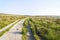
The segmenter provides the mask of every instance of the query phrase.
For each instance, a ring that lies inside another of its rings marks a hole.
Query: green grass
[[[42,38],[46,40],[60,40],[60,19],[55,19],[54,17],[47,18],[47,17],[30,17],[27,22],[29,21],[29,24],[30,24],[31,28],[32,29],[34,36],[36,40],[41,40]],[[23,36],[25,36],[23,40],[26,40],[26,38],[25,37],[27,37],[27,35],[26,35],[27,32],[26,32],[27,28],[26,27],[27,24],[24,25],[23,29],[25,32],[23,33],[24,34]],[[24,29],[25,28],[25,29]],[[25,34],[24,33],[25,33]]]
[[[24,16],[12,15],[0,15],[0,29],[4,28],[5,27],[9,24],[10,24],[19,19],[26,18]]]
[[[38,34],[44,37],[48,40],[60,40],[60,38],[59,38],[60,34],[59,34],[60,32],[58,32],[60,28],[60,24],[57,23],[57,21],[58,19],[51,19],[49,18],[49,20],[47,21],[47,19],[44,19],[43,18],[39,20],[39,18],[38,19],[35,18],[35,19],[32,18],[32,21],[31,22],[34,21],[33,23],[36,25],[34,27],[36,26],[36,29],[35,28],[32,28],[33,31],[35,29],[38,36]],[[60,22],[60,19],[59,22]],[[33,26],[30,26],[33,27]],[[35,19],[37,19],[35,20]],[[32,23],[31,24],[32,25]],[[35,31],[34,31],[35,32]],[[58,32],[58,33],[57,32]],[[59,35],[59,36],[58,35]]]

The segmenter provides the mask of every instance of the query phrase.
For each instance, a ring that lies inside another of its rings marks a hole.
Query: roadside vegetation
[[[28,22],[28,20],[26,20],[23,25],[22,32],[22,40],[28,40],[27,32],[28,32],[27,28]]]
[[[11,29],[16,23],[20,21],[21,20],[18,21],[5,30],[1,32],[0,33],[0,37],[5,33]]]
[[[9,24],[10,24],[19,19],[24,18],[24,16],[12,15],[8,15],[4,14],[6,15],[2,14],[0,16],[0,29],[1,29],[8,25]]]
[[[16,23],[13,24],[13,25],[10,26],[9,28],[7,28],[7,29],[1,32],[0,32],[0,37],[5,33],[11,29],[17,22],[19,22],[21,19],[25,18],[26,16],[18,16],[18,15],[6,15],[6,14],[2,14],[0,15],[0,29],[1,29],[14,22],[17,21]],[[18,20],[18,21],[17,21]]]
[[[30,27],[34,36],[35,40],[60,40],[60,18],[55,18],[55,17],[30,17],[29,20],[27,22],[29,22],[30,25]],[[25,21],[26,24],[23,26],[23,30],[22,31],[24,35],[22,37],[23,40],[26,40],[26,38],[28,38],[28,36],[26,35],[27,33],[29,31],[27,30],[27,25],[28,25]],[[25,34],[24,33],[25,33]],[[24,36],[25,36],[25,37]],[[23,37],[24,37],[24,38]]]

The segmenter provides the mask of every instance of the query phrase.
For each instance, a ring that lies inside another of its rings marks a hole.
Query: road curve
[[[11,28],[10,31],[9,31],[0,38],[0,40],[22,40],[22,35],[21,30],[23,26],[23,24],[25,20],[26,19],[24,19],[20,21]]]

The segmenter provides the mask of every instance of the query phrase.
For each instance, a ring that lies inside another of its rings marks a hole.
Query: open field
[[[0,29],[4,28],[6,26],[11,23],[12,23],[17,20],[23,18],[24,16],[13,15],[1,14],[0,15]]]
[[[0,32],[0,38],[2,36],[1,40],[5,38],[5,40],[7,39],[9,39],[9,40],[15,40],[16,39],[16,40],[60,40],[60,17],[57,16],[20,16],[20,15],[8,15],[8,14],[6,15],[6,14],[0,14],[0,30],[8,26],[6,26],[14,22],[17,21],[17,22],[10,26],[11,26],[4,30],[4,31]],[[24,19],[24,20],[21,20],[21,19]],[[24,18],[26,18],[25,20]],[[21,22],[19,22],[21,20]],[[15,24],[16,26],[14,26]],[[19,29],[21,29],[20,31]],[[16,33],[16,35],[14,33]],[[4,36],[3,34],[5,34]],[[9,37],[8,35],[10,35]],[[14,37],[11,37],[14,36]],[[17,25],[16,24],[17,23]],[[19,28],[17,29],[17,28]],[[14,38],[12,39],[12,38]],[[19,38],[17,39],[17,38]],[[18,20],[18,21],[17,20]],[[23,23],[23,24],[22,24]],[[12,29],[11,29],[12,28]],[[10,30],[11,30],[11,31]],[[17,31],[18,30],[18,31]],[[11,33],[12,32],[12,33]],[[6,34],[5,34],[6,33]],[[3,36],[2,35],[3,35]],[[7,36],[7,37],[6,36]]]
[[[22,38],[23,40],[60,40],[60,18],[58,17],[47,17],[49,16],[45,17],[41,16],[41,17],[38,16],[34,17],[30,16],[29,19],[26,20],[24,24],[24,26],[22,30],[22,35],[23,33]],[[30,37],[33,36],[32,38]],[[28,26],[28,25],[29,25],[30,26]],[[29,27],[29,30],[28,28]],[[31,33],[30,34],[30,32],[31,32]],[[33,38],[34,36],[34,39]]]

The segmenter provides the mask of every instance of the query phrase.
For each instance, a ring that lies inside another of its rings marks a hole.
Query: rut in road
[[[20,21],[13,26],[10,30],[11,31],[9,31],[0,38],[0,40],[22,40],[22,35],[21,31],[23,26],[23,24],[25,20],[26,19],[24,19]]]
[[[27,36],[29,36],[28,40],[36,40],[33,35],[33,33],[30,27],[29,21],[28,23],[28,27],[27,25],[29,35]]]

